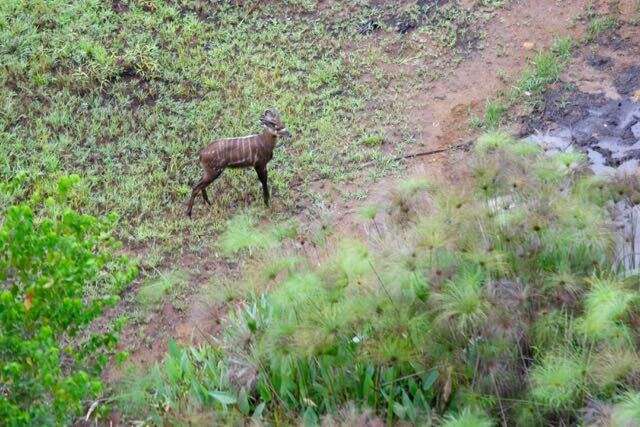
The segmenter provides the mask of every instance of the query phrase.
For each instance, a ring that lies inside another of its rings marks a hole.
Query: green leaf
[[[406,410],[403,405],[398,402],[394,402],[393,405],[393,411],[399,418],[404,419],[406,415]]]
[[[250,405],[248,398],[247,392],[243,389],[242,389],[239,394],[238,399],[238,406],[240,410],[243,415],[248,415],[249,412],[251,408]]]
[[[262,418],[262,414],[266,406],[266,402],[261,402],[256,408],[253,413],[252,418],[255,419],[260,419]]]
[[[303,415],[303,424],[306,426],[317,426],[319,423],[319,419],[315,411],[311,407],[307,407]]]
[[[439,375],[437,370],[431,370],[427,375],[423,377],[422,384],[422,388],[424,391],[428,391],[433,385],[438,378]]]
[[[209,391],[208,394],[213,398],[224,406],[231,405],[237,403],[237,399],[232,395],[228,393],[220,391]]]

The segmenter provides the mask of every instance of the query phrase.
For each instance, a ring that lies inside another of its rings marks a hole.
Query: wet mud
[[[524,124],[522,133],[528,140],[539,145],[548,153],[579,150],[587,155],[589,167],[594,174],[622,179],[640,174],[640,78],[640,65],[632,65],[611,76],[617,95],[616,100],[603,93],[587,93],[579,91],[574,85],[564,85],[548,92],[544,100],[542,109]],[[640,205],[630,200],[623,199],[612,203],[612,212],[616,230],[617,252],[615,268],[628,274],[640,272]],[[584,59],[593,68],[612,70],[614,65],[610,59],[602,56],[592,55]]]

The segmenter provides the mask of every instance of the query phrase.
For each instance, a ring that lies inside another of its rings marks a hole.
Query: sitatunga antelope
[[[201,191],[204,200],[207,204],[212,205],[205,189],[221,175],[225,168],[254,168],[262,185],[264,204],[269,207],[269,194],[267,164],[272,159],[274,148],[279,137],[291,138],[291,134],[287,130],[278,113],[272,109],[267,109],[259,120],[263,126],[263,133],[236,138],[228,138],[216,140],[200,151],[199,156],[204,173],[202,178],[193,188],[186,212],[187,216],[191,217],[194,200]]]

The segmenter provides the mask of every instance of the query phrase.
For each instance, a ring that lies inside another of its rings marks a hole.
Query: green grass
[[[385,141],[384,137],[381,135],[373,134],[371,135],[367,135],[362,138],[361,137],[360,143],[363,145],[367,146],[374,147],[382,145]]]
[[[472,367],[505,369],[508,379],[527,369],[513,365],[513,351],[521,342],[510,341],[530,319],[495,302],[493,285],[502,279],[519,279],[536,290],[563,272],[581,278],[599,273],[594,264],[608,261],[607,231],[602,205],[551,190],[559,182],[573,184],[576,158],[541,159],[539,151],[496,132],[477,145],[481,162],[473,165],[474,184],[459,192],[421,179],[406,179],[390,192],[388,204],[362,209],[361,216],[376,228],[374,242],[339,239],[325,207],[328,196],[314,192],[308,184],[321,178],[335,182],[373,182],[392,169],[390,158],[415,143],[414,130],[407,123],[402,98],[445,74],[481,40],[486,8],[498,7],[503,1],[483,1],[481,10],[452,0],[441,6],[349,4],[297,0],[236,6],[234,2],[7,0],[0,4],[0,180],[3,189],[0,208],[28,198],[44,205],[59,177],[73,172],[83,177],[69,204],[91,213],[116,212],[120,218],[118,232],[130,249],[145,249],[144,278],[137,294],[128,296],[136,309],[151,310],[189,288],[186,275],[175,262],[182,252],[196,253],[206,263],[220,253],[246,273],[237,284],[229,277],[203,291],[213,301],[243,299],[243,306],[231,312],[220,341],[203,347],[179,348],[172,344],[164,361],[142,375],[131,373],[115,398],[127,418],[155,423],[224,423],[252,417],[272,422],[316,421],[356,402],[355,415],[368,408],[389,422],[399,419],[415,424],[444,420],[449,425],[489,425],[498,418],[497,398]],[[253,171],[227,171],[209,190],[213,208],[198,200],[193,220],[184,219],[184,204],[201,173],[196,152],[215,138],[258,132],[259,113],[272,106],[279,109],[294,138],[278,146],[270,170],[274,206],[268,211],[261,206],[259,184]],[[556,81],[572,48],[566,39],[535,57],[514,91],[520,100]],[[486,207],[488,199],[533,190],[549,195],[524,208],[496,213]],[[552,342],[548,325],[525,325],[537,366],[546,366],[534,345]],[[508,99],[488,103],[484,121],[490,129],[502,125],[511,105]],[[581,328],[590,318],[589,310],[569,318],[572,341],[596,336],[593,330]],[[600,316],[618,327],[628,321],[629,307]],[[302,208],[319,218],[317,227],[290,221]],[[532,307],[558,308],[549,302],[554,286],[546,294],[531,293]],[[416,23],[416,28],[402,36],[391,23],[400,18]],[[623,374],[600,380],[609,391],[626,381]],[[371,18],[381,25],[374,35],[359,31]],[[512,393],[512,397],[545,400],[543,394]],[[518,316],[503,330],[494,330],[508,315]],[[606,354],[630,355],[633,349],[608,349]],[[629,397],[619,408],[626,415],[635,401]],[[365,189],[357,189],[344,197],[364,198]],[[522,174],[522,159],[533,166],[532,173]],[[595,301],[604,299],[594,288],[589,295]],[[609,358],[593,356],[601,368]],[[554,414],[569,420],[575,414]],[[615,372],[626,372],[625,362]]]
[[[523,71],[511,89],[505,93],[499,94],[496,98],[488,100],[482,117],[472,117],[469,123],[473,126],[490,130],[498,128],[506,122],[506,115],[516,107],[523,105],[533,105],[540,101],[540,97],[548,86],[557,82],[571,57],[575,43],[572,39],[568,38],[557,38],[548,50],[540,51],[531,59],[529,64]]]
[[[585,38],[587,42],[594,42],[602,33],[608,32],[618,27],[619,23],[615,17],[608,15],[600,16],[602,15],[594,15],[589,22]]]
[[[392,75],[386,64],[408,59],[436,74],[450,67],[458,53],[468,49],[467,40],[476,37],[481,15],[454,2],[441,6],[397,8],[390,4],[377,9],[358,3],[348,15],[339,3],[325,10],[315,1],[285,1],[275,9],[265,4],[235,6],[229,2],[202,4],[156,0],[137,2],[7,0],[0,5],[0,60],[3,64],[0,79],[0,180],[23,176],[11,197],[0,200],[0,209],[37,191],[51,179],[63,174],[78,173],[86,180],[86,192],[81,204],[89,212],[117,212],[123,219],[120,236],[129,244],[160,245],[170,254],[188,242],[195,251],[207,247],[197,236],[220,230],[231,211],[259,203],[261,189],[253,171],[227,171],[209,189],[215,204],[211,209],[197,199],[193,222],[183,218],[184,205],[201,173],[197,158],[198,150],[215,139],[259,131],[258,117],[266,107],[277,107],[295,138],[278,146],[269,170],[275,211],[269,214],[283,217],[301,205],[326,196],[314,194],[306,185],[312,180],[325,179],[339,182],[353,180],[365,173],[379,177],[393,169],[387,155],[376,149],[382,142],[382,128],[394,124],[400,129],[404,112],[399,103],[388,103],[394,94],[422,83],[415,75]],[[384,51],[400,37],[388,20],[400,19],[403,13],[418,14],[418,28],[403,37],[406,50],[393,57]],[[379,20],[381,36],[360,33],[359,22],[373,18]],[[412,129],[404,129],[389,146],[398,153],[411,141]],[[368,172],[355,166],[371,160]]]
[[[359,149],[354,137],[360,130],[351,120],[368,96],[357,84],[359,59],[350,64],[341,48],[344,40],[332,38],[323,24],[310,23],[296,15],[301,6],[293,2],[285,3],[283,12],[293,14],[295,20],[267,19],[270,9],[262,8],[247,16],[247,10],[227,5],[205,7],[201,13],[182,5],[156,1],[129,5],[125,12],[114,11],[109,2],[5,2],[0,6],[3,71],[1,75],[2,107],[2,161],[0,172],[3,180],[25,171],[28,177],[14,197],[19,199],[48,177],[71,171],[86,177],[90,191],[85,208],[94,211],[115,211],[125,218],[133,241],[172,240],[188,224],[180,217],[192,183],[200,178],[197,150],[216,138],[257,132],[259,113],[269,105],[279,108],[295,139],[277,148],[270,178],[277,198],[286,210],[298,199],[289,183],[324,177],[332,179],[351,173],[349,157],[336,161],[335,154]],[[216,219],[245,199],[247,193],[257,200],[259,187],[252,173],[229,171],[211,189],[215,203],[212,216],[199,206],[196,216]],[[333,175],[324,172],[330,165]]]
[[[162,273],[157,277],[147,280],[141,285],[136,295],[137,300],[143,308],[152,308],[161,302],[167,295],[174,294],[179,291],[179,288],[184,285],[187,279],[186,274],[181,271],[177,270],[172,272]]]

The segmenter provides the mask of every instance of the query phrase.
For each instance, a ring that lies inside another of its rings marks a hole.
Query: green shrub
[[[99,218],[81,214],[62,204],[76,183],[77,177],[59,179],[56,195],[45,200],[48,207],[39,215],[27,203],[11,207],[5,212],[0,235],[0,391],[0,420],[9,425],[49,425],[70,423],[82,409],[87,399],[96,397],[104,388],[98,374],[107,362],[109,353],[115,350],[117,329],[101,333],[88,332],[88,325],[117,301],[117,295],[135,276],[137,270],[123,258],[115,256],[113,250],[118,247],[111,234],[115,221],[115,217]]]

